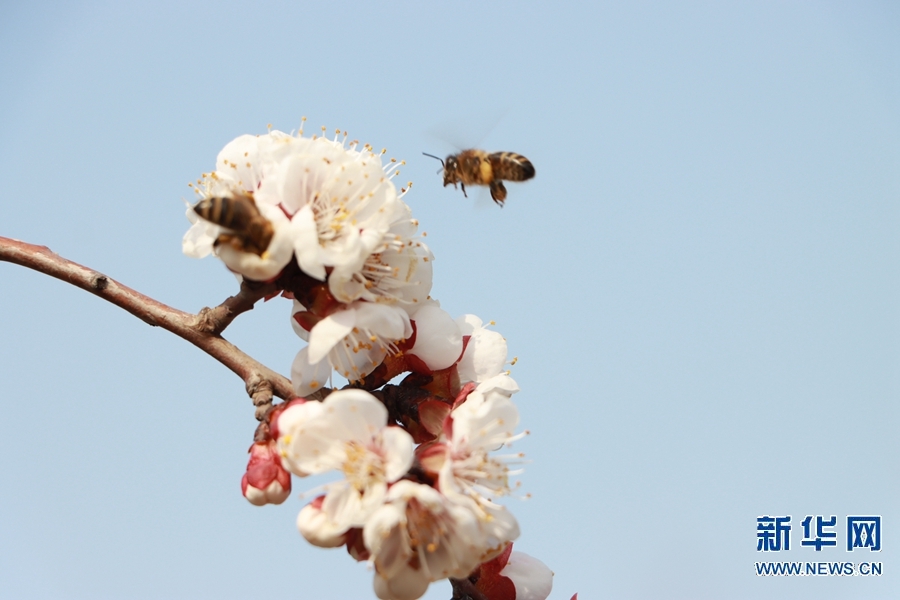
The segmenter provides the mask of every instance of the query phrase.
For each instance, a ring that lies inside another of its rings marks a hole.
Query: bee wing
[[[485,138],[493,131],[505,115],[509,112],[509,108],[489,107],[473,112],[457,114],[446,119],[429,128],[425,133],[430,137],[452,147],[456,153],[467,149],[480,147]]]

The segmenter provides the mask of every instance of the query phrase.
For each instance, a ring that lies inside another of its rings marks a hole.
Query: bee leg
[[[467,196],[465,189],[465,185],[462,183],[460,183],[460,186],[464,194],[464,197],[468,197]]]
[[[507,196],[507,191],[501,180],[495,180],[491,182],[490,187],[491,196],[496,203],[502,208]]]

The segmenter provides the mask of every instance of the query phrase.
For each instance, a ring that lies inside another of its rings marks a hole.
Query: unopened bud
[[[255,505],[260,506],[267,504],[281,504],[287,499],[291,491],[291,481],[290,474],[282,467],[280,459],[274,447],[274,442],[255,442],[250,449],[250,457],[246,472],[242,478],[241,484],[242,492],[249,502]]]

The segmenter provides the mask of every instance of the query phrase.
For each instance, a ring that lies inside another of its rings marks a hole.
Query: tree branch
[[[196,315],[172,308],[117,282],[98,272],[63,258],[47,248],[0,236],[0,261],[11,262],[56,278],[85,290],[116,305],[151,325],[161,327],[193,344],[220,362],[244,380],[248,392],[257,408],[257,419],[261,417],[271,402],[273,395],[283,399],[295,397],[290,381],[257,361],[220,336],[221,331],[238,315],[252,308],[257,300],[276,291],[275,284],[242,284],[240,292],[213,309],[205,308]]]
[[[256,302],[268,296],[277,294],[280,290],[274,282],[264,283],[243,280],[238,294],[228,298],[215,308],[204,307],[198,314],[198,329],[214,335],[220,335],[233,320],[242,313],[253,309]]]

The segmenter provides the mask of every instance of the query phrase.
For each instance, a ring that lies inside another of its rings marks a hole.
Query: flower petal
[[[332,369],[328,361],[322,360],[315,362],[309,361],[309,346],[300,350],[293,361],[291,368],[291,379],[294,392],[300,397],[305,397],[320,389],[328,380],[332,373]]]
[[[513,551],[505,567],[501,570],[500,575],[510,578],[514,583],[516,590],[516,600],[545,600],[551,593],[553,581],[553,572],[541,561],[522,552]]]
[[[320,252],[320,248],[314,215],[309,205],[305,205],[291,218],[291,227],[295,254],[299,267],[307,274],[321,281],[326,280],[326,273],[325,264]]]
[[[345,531],[336,526],[330,521],[321,508],[315,505],[322,503],[315,501],[302,508],[297,519],[297,527],[306,540],[316,546],[325,548],[340,547],[345,543]]]
[[[414,456],[414,443],[411,435],[400,427],[388,426],[381,433],[381,443],[384,455],[387,459],[384,464],[385,478],[388,482],[394,482],[407,473],[412,465]]]
[[[414,345],[408,352],[423,360],[430,370],[440,370],[448,367],[455,363],[459,358],[462,351],[462,336],[457,325],[449,314],[438,306],[432,305],[427,305],[415,312],[414,319],[416,326],[416,340]]]
[[[482,321],[473,315],[465,315],[456,321],[463,335],[471,336],[458,366],[459,375],[462,382],[470,381],[481,382],[502,372],[506,362],[508,352],[506,342],[502,335],[475,324]]]
[[[335,313],[323,319],[312,328],[309,337],[309,346],[310,362],[315,363],[320,361],[341,341],[355,328],[357,320],[356,312],[352,310],[343,310]]]

